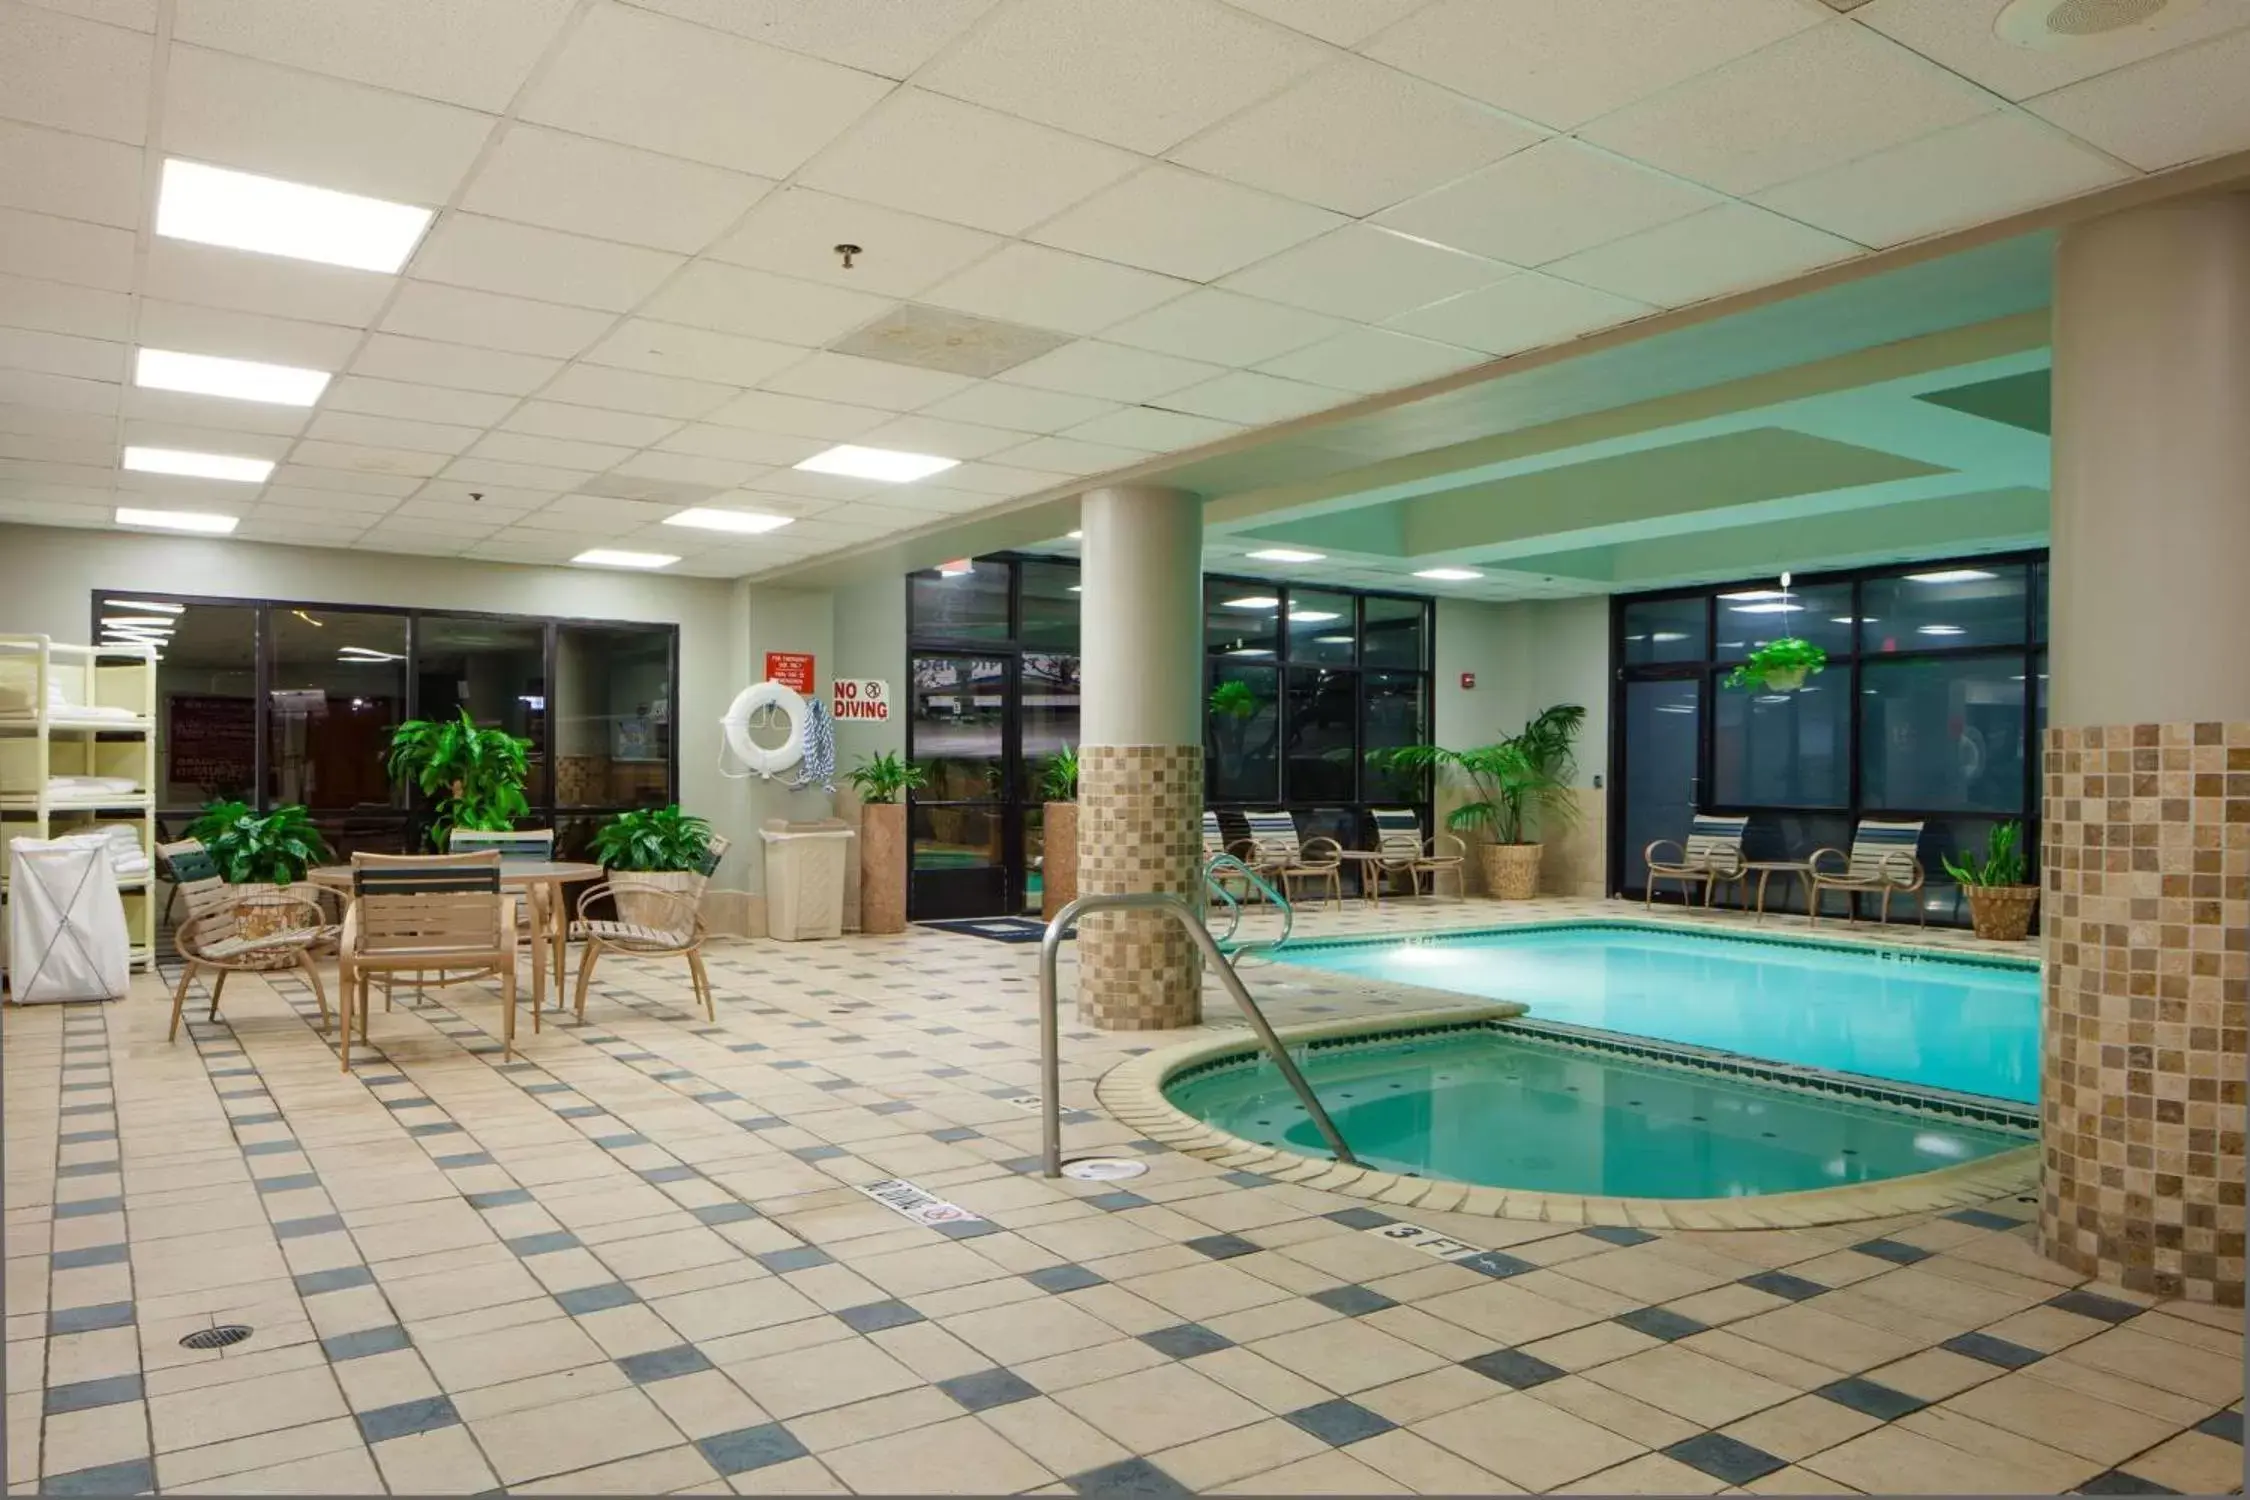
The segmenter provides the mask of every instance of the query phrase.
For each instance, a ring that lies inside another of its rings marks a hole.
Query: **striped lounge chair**
[[[1857,921],[1857,894],[1882,894],[1881,921],[1886,924],[1893,894],[1907,893],[1925,927],[1928,913],[1919,898],[1926,875],[1916,853],[1924,826],[1923,820],[1895,821],[1863,820],[1858,824],[1849,855],[1830,847],[1817,850],[1809,857],[1807,878],[1812,925],[1817,925],[1825,891],[1846,893],[1850,919]]]
[[[1423,876],[1428,875],[1432,895],[1441,876],[1450,872],[1455,881],[1457,898],[1465,900],[1463,882],[1466,848],[1460,839],[1444,832],[1425,842],[1417,815],[1410,809],[1373,809],[1372,814],[1377,834],[1377,857],[1367,875],[1371,890],[1378,890],[1382,874],[1408,873],[1414,896],[1423,895]]]
[[[1679,882],[1683,901],[1690,900],[1693,885],[1701,883],[1704,907],[1711,907],[1718,886],[1742,880],[1745,868],[1743,845],[1749,818],[1698,814],[1692,819],[1691,830],[1684,846],[1673,840],[1656,840],[1646,847],[1643,858],[1649,871],[1643,907],[1651,906],[1658,882],[1667,878]]]
[[[1326,888],[1328,898],[1342,908],[1342,850],[1335,840],[1322,836],[1302,840],[1290,812],[1279,810],[1246,813],[1254,852],[1249,862],[1262,874],[1279,884],[1284,894],[1294,900],[1299,882],[1311,881]]]
[[[1214,858],[1231,855],[1253,864],[1252,851],[1248,843],[1228,844],[1218,812],[1207,808],[1201,814],[1202,859],[1207,869]],[[1256,886],[1240,869],[1226,868],[1206,874],[1207,884],[1223,893],[1246,901],[1256,894]]]

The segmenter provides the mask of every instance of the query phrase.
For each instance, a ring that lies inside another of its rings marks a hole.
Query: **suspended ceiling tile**
[[[1222,285],[1228,290],[1361,322],[1373,322],[1490,283],[1512,273],[1514,267],[1365,224],[1351,224],[1229,276]]]
[[[670,417],[604,410],[536,399],[524,402],[499,425],[505,430],[549,437],[567,438],[639,448],[658,441],[680,427],[679,421]]]
[[[1494,285],[1402,316],[1392,324],[1398,330],[1502,355],[1554,344],[1649,312],[1647,305],[1527,270]]]
[[[713,458],[767,467],[792,465],[821,451],[826,444],[819,439],[756,432],[747,429],[698,423],[688,425],[662,439],[656,447],[664,453]]]
[[[315,414],[305,430],[308,437],[327,442],[410,449],[452,456],[464,452],[484,434],[480,428],[399,419],[338,411],[322,411]]]
[[[393,475],[428,478],[447,466],[448,456],[409,449],[326,442],[305,438],[287,450],[293,464],[379,475]]]
[[[1244,425],[1253,425],[1284,420],[1345,403],[1349,396],[1338,390],[1251,371],[1235,371],[1166,396],[1162,403],[1168,408]]]
[[[742,228],[709,251],[714,259],[841,287],[855,294],[910,297],[1004,243],[999,237],[957,225],[802,187],[791,187],[764,200],[750,213]],[[846,269],[834,248],[842,243],[862,247],[852,267]]]
[[[396,278],[373,272],[253,253],[161,237],[150,238],[140,280],[143,296],[358,328],[370,323],[398,283]]]
[[[332,491],[369,500],[384,499],[394,502],[418,490],[424,481],[415,477],[282,462],[274,471],[265,494],[273,495],[291,490]]]
[[[504,110],[573,9],[573,0],[481,0],[469,5],[450,0],[197,0],[177,8],[172,33],[180,40],[494,113]]]
[[[886,410],[789,395],[771,391],[757,390],[746,392],[708,414],[707,421],[789,436],[824,438],[836,442],[850,440],[889,420],[895,414]]]
[[[1427,0],[1231,0],[1237,7],[1342,47],[1354,47],[1378,31],[1406,17]]]
[[[155,44],[150,36],[23,3],[0,4],[0,113],[11,119],[134,145],[144,142],[148,127],[149,79]]]
[[[415,280],[397,282],[397,295],[377,326],[387,332],[490,349],[568,359],[584,351],[616,321],[612,313]]]
[[[120,382],[127,378],[127,346],[122,342],[48,331],[0,327],[0,367],[77,377],[85,379]]]
[[[896,0],[821,0],[817,5],[798,0],[635,0],[642,7],[772,45],[898,80],[907,76],[991,8],[995,0],[919,0],[903,5]]]
[[[1751,205],[1731,201],[1678,220],[1583,251],[1545,267],[1554,276],[1656,306],[1681,307],[1727,292],[1773,283],[1863,252],[1861,245]]]
[[[1483,362],[1488,357],[1477,351],[1381,329],[1355,327],[1326,340],[1261,364],[1261,371],[1353,392],[1370,393],[1397,389]]]
[[[1092,340],[1080,340],[1001,374],[1000,381],[1121,402],[1145,401],[1223,372],[1225,366]]]
[[[1030,238],[1046,244],[1195,281],[1208,281],[1302,242],[1344,221],[1332,212],[1160,162],[1104,191],[1031,232]]]
[[[890,311],[896,304],[892,298],[700,259],[691,263],[639,309],[646,317],[807,347],[818,347]]]
[[[2249,29],[2032,99],[2027,107],[2035,114],[2147,172],[2250,146],[2250,54]]]
[[[1120,409],[1116,402],[988,381],[922,409],[924,416],[1036,434],[1054,433]]]
[[[1241,424],[1186,412],[1138,406],[1123,408],[1065,429],[1058,435],[1073,440],[1147,450],[1153,452],[1174,451],[1217,440],[1242,430]]]
[[[730,227],[773,186],[771,180],[517,122],[505,131],[470,183],[461,204],[469,212],[629,244],[684,253],[698,252]]]
[[[1340,58],[1274,98],[1255,105],[1170,153],[1172,161],[1358,218],[1429,189],[1530,145],[1545,132],[1416,79],[1358,58]]]
[[[409,268],[414,278],[621,313],[637,305],[684,262],[676,255],[461,213],[446,213],[431,231]]]
[[[0,274],[0,326],[73,334],[88,337],[122,340],[129,336],[131,301],[127,293],[75,286]]]
[[[586,475],[585,470],[462,456],[443,467],[440,477],[476,488],[487,482],[504,487],[569,491],[582,482]]]
[[[1193,283],[1034,244],[1017,242],[935,286],[922,299],[936,305],[1068,333],[1090,334],[1196,289]]]
[[[1534,266],[1698,211],[1722,201],[1718,194],[1566,138],[1538,144],[1474,175],[1387,211],[1381,218],[1386,227],[1519,266]]]
[[[468,451],[471,458],[599,473],[633,456],[632,448],[504,431],[488,433]]]
[[[2223,0],[2183,13],[2157,13],[2150,23],[2072,39],[2065,45],[2042,48],[2021,46],[1998,37],[1993,24],[2005,0],[1871,0],[1854,11],[1853,20],[1885,34],[1935,62],[2007,98],[2021,101],[2180,47],[2202,42],[2250,23],[2250,9],[2237,0]]]
[[[1343,329],[1340,321],[1310,312],[1207,287],[1107,330],[1107,338],[1132,346],[1228,365],[1252,364],[1309,344]]]
[[[139,306],[138,341],[142,346],[336,371],[350,358],[361,337],[356,329],[232,310],[161,301],[144,296]]]
[[[865,446],[966,460],[981,458],[1021,444],[1031,433],[942,419],[923,414],[899,417],[866,433],[861,440]]]
[[[514,403],[512,397],[367,376],[363,374],[344,374],[333,379],[323,397],[323,407],[421,421],[487,426],[503,418]]]
[[[1077,475],[1092,474],[1141,462],[1149,456],[1149,450],[1094,443],[1059,437],[1042,437],[994,455],[994,462],[1006,466],[1019,466]]]
[[[742,387],[753,385],[803,359],[806,351],[795,346],[640,318],[627,319],[585,354],[589,363]]]
[[[638,453],[598,479],[588,481],[579,488],[585,492],[629,498],[653,498],[656,491],[674,492],[683,489],[712,492],[739,488],[766,472],[773,465],[744,461],[651,450]]]
[[[143,211],[142,152],[138,147],[0,118],[0,208],[15,208],[130,229],[138,226]]]
[[[684,420],[698,418],[740,393],[729,385],[582,363],[571,366],[539,392],[545,398],[560,402]]]
[[[135,236],[129,230],[14,209],[0,209],[0,273],[124,292],[132,291]]]
[[[824,351],[813,355],[764,383],[765,389],[783,394],[899,412],[912,410],[969,387],[970,377]]]

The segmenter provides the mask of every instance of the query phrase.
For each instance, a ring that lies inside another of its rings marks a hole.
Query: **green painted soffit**
[[[2043,369],[1921,394],[1916,399],[1971,415],[2043,435],[2051,435],[2051,370]]]

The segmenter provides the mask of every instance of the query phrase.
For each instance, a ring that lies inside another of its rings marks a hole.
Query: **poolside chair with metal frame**
[[[545,864],[553,861],[554,829],[493,831],[455,828],[448,833],[448,853],[458,854],[492,850],[499,854],[503,876],[515,866]],[[527,945],[535,963],[546,960],[547,948],[539,939],[549,931],[550,916],[545,905],[551,888],[542,883],[529,883],[523,893],[525,902],[519,912],[519,940]],[[559,1010],[563,976],[558,967],[553,977],[556,988],[556,1005]]]
[[[583,943],[575,994],[575,1013],[583,1022],[591,977],[603,952],[612,951],[643,958],[683,957],[687,963],[693,992],[705,1010],[707,1019],[715,1022],[715,1000],[700,952],[708,934],[701,917],[701,901],[709,881],[730,843],[724,836],[712,835],[699,866],[674,888],[635,884],[624,890],[608,879],[583,890],[568,936]],[[607,896],[619,915],[609,919],[594,919],[589,912],[593,902]]]
[[[1466,844],[1453,834],[1440,832],[1425,841],[1417,815],[1410,809],[1371,809],[1377,833],[1377,857],[1367,878],[1375,882],[1384,874],[1407,873],[1415,897],[1423,895],[1423,875],[1429,875],[1431,895],[1435,895],[1438,879],[1449,872],[1455,880],[1457,899],[1465,901],[1464,869],[1466,861]],[[1440,853],[1441,842],[1452,845],[1452,852]]]
[[[1247,861],[1261,874],[1279,883],[1284,895],[1295,900],[1297,883],[1307,880],[1324,884],[1337,907],[1342,908],[1342,848],[1337,841],[1324,835],[1304,840],[1299,834],[1292,815],[1286,811],[1253,811],[1246,814],[1255,854]]]
[[[1691,885],[1702,883],[1704,907],[1710,908],[1719,885],[1742,882],[1747,869],[1743,847],[1749,816],[1735,817],[1697,814],[1692,818],[1690,834],[1684,845],[1672,840],[1655,840],[1643,851],[1648,873],[1644,907],[1652,906],[1658,880],[1671,879],[1680,883],[1683,903],[1689,901]],[[1668,848],[1676,852],[1672,859],[1660,858],[1660,851]]]
[[[345,917],[339,952],[339,974],[345,1029],[339,1049],[343,1070],[349,1072],[351,1018],[356,1003],[361,1041],[367,1041],[371,979],[382,976],[388,1009],[394,976],[411,973],[418,982],[447,986],[490,977],[499,981],[503,1011],[503,1059],[511,1060],[516,1021],[518,944],[515,899],[500,891],[501,857],[495,850],[459,854],[388,856],[357,852],[352,856],[353,896]],[[539,1010],[534,1006],[534,1030],[540,1030]]]
[[[1202,860],[1207,866],[1213,858],[1230,855],[1254,866],[1254,850],[1247,839],[1229,844],[1217,811],[1206,808],[1201,815]],[[1225,867],[1208,876],[1209,883],[1240,901],[1248,901],[1259,894],[1255,883],[1240,870]]]
[[[1811,925],[1818,925],[1824,892],[1834,891],[1846,894],[1849,921],[1858,921],[1857,895],[1879,893],[1883,897],[1879,921],[1886,926],[1892,897],[1903,892],[1911,897],[1922,926],[1927,924],[1927,906],[1919,899],[1926,875],[1916,852],[1925,826],[1923,820],[1882,821],[1867,819],[1857,824],[1849,856],[1833,848],[1816,849],[1808,859],[1806,878]]]
[[[182,971],[174,991],[168,1041],[176,1041],[188,990],[198,972],[210,975],[210,1004],[206,1019],[217,1021],[224,984],[231,974],[301,969],[319,1002],[323,1030],[329,1025],[330,1003],[310,950],[337,935],[318,900],[296,887],[240,887],[224,881],[213,857],[199,840],[183,840],[158,846],[158,854],[174,884],[174,895],[186,903],[187,915],[172,934]]]

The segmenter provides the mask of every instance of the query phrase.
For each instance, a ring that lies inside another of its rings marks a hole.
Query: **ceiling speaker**
[[[2201,7],[2203,0],[2009,0],[1993,23],[1998,38],[2020,46],[2044,49],[2067,47],[2110,35],[2162,26]]]

